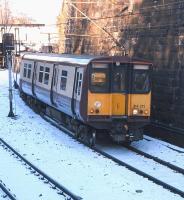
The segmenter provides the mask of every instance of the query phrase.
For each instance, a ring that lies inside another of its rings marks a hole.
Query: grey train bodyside
[[[24,56],[22,60],[21,66],[20,77],[20,90],[25,93],[58,110],[70,116],[78,119],[81,121],[85,121],[85,116],[83,111],[84,107],[83,103],[85,103],[82,98],[87,98],[83,91],[83,87],[86,87],[83,83],[85,76],[86,69],[86,65],[70,65],[67,63],[61,63],[56,60],[54,62],[43,60],[35,60],[35,57],[28,56]],[[45,59],[49,60],[46,56]]]

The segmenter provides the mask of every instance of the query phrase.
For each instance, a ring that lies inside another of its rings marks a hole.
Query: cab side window
[[[68,72],[66,70],[62,70],[61,77],[60,86],[60,90],[66,90],[67,78]]]

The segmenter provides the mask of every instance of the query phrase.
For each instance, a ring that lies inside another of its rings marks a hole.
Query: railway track
[[[166,141],[177,146],[184,148],[183,139],[184,141],[184,129],[173,127],[166,125],[166,124],[153,121],[151,121],[151,124],[145,128],[145,134],[147,134],[153,137],[163,139],[161,140]],[[156,131],[156,136],[155,134]]]
[[[0,189],[2,190],[4,194],[2,196],[3,198],[7,198],[11,200],[17,200],[15,195],[11,193],[11,192],[1,180],[0,183]]]
[[[119,165],[125,167],[130,170],[143,177],[146,178],[151,181],[158,185],[159,185],[173,193],[180,195],[182,197],[184,197],[184,191],[177,188],[168,183],[161,180],[139,169],[138,169],[132,165],[129,164],[117,158],[102,150],[97,147],[92,147],[89,145],[84,143],[80,140],[75,138],[74,135],[74,133],[63,126],[58,124],[57,121],[54,120],[47,116],[43,115],[42,114],[42,118],[43,118],[54,126],[68,134],[70,136],[87,146],[96,152],[109,159],[110,159]],[[137,153],[139,152],[141,155],[153,160],[158,163],[168,167],[171,169],[176,171],[182,174],[183,176],[183,169],[180,168],[155,157],[152,156],[140,151],[133,148],[132,149],[131,151],[135,151]]]
[[[164,129],[169,131],[173,131],[178,134],[184,135],[184,129],[175,127],[173,127],[166,125],[166,124],[153,121],[152,120],[151,124],[156,127]]]
[[[172,192],[173,193],[180,195],[182,197],[184,197],[184,191],[181,190],[173,186],[172,185],[165,182],[160,179],[157,178],[149,174],[144,171],[141,170],[136,167],[135,167],[132,165],[119,159],[104,151],[97,148],[95,148],[95,152],[96,151],[106,157],[112,160],[118,164],[125,167],[139,175],[142,176],[155,183]]]
[[[170,163],[166,161],[162,160],[159,158],[149,154],[138,149],[131,146],[124,146],[131,151],[132,151],[149,159],[153,160],[158,163],[171,169],[178,173],[183,174],[184,176],[184,169]]]
[[[1,138],[0,139],[0,144],[3,148],[9,152],[17,159],[30,170],[32,174],[34,174],[41,180],[45,183],[49,184],[50,185],[52,189],[56,190],[58,195],[59,195],[63,196],[61,197],[67,200],[81,200],[82,198],[78,196],[77,196],[70,191],[62,185],[55,180],[53,179],[48,175],[42,171],[37,167],[34,165],[21,155],[7,143]],[[15,200],[15,199],[8,191],[3,185],[4,184],[0,184],[0,188],[9,196],[9,193],[12,198],[9,199]]]

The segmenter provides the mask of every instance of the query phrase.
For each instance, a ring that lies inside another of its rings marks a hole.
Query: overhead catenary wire
[[[110,33],[104,28],[100,26],[95,22],[88,16],[78,8],[72,3],[68,1],[66,2],[76,10],[82,14],[82,15],[86,17],[87,21],[88,20],[93,24],[99,29],[105,33],[109,36],[110,36],[114,43],[120,48],[124,51],[124,55],[126,55],[126,50],[125,46],[120,43],[120,42],[116,40],[112,34]]]
[[[150,6],[145,6],[147,7],[140,8],[140,10],[146,10],[152,8],[156,8],[168,6],[172,6],[172,5],[184,3],[184,1],[177,1],[179,2],[165,3],[165,2],[162,4]]]
[[[83,12],[78,8],[81,12],[82,16],[85,16],[82,14],[84,14],[91,19],[86,18],[88,20],[94,24],[95,22],[98,26],[100,24],[96,21],[102,19],[108,19],[116,17],[132,17],[132,16],[140,14],[140,16],[145,18],[145,20],[150,17],[150,11],[151,12],[155,14],[158,13],[164,16],[169,17],[176,16],[172,22],[173,23],[168,23],[160,22],[160,24],[153,22],[150,18],[149,23],[145,23],[145,26],[139,26],[139,24],[133,24],[125,26],[120,27],[116,27],[119,34],[127,33],[129,35],[124,35],[124,37],[130,36],[132,35],[135,37],[139,36],[142,37],[155,37],[159,38],[163,37],[167,37],[170,35],[175,36],[179,36],[179,31],[184,25],[184,23],[176,21],[180,18],[176,17],[179,16],[183,13],[184,9],[184,1],[178,1],[180,2],[165,3],[164,1],[162,5],[159,5],[147,6],[143,8],[139,8],[139,12],[131,12],[123,13],[118,14],[114,16],[109,16],[101,18],[97,18],[91,17]],[[63,12],[66,12],[67,18],[63,16],[69,23],[70,21],[75,24],[75,20],[82,20],[85,18],[84,17],[77,16],[75,17],[70,17],[72,16],[71,7],[78,11],[79,12],[77,9],[77,5],[76,5],[71,6],[71,2],[67,1],[68,5],[68,10],[64,9],[63,8]],[[74,32],[69,29],[65,32],[65,36],[74,37],[90,37],[91,39],[91,35],[86,34],[77,32],[75,30]],[[120,42],[114,38],[113,34],[109,33],[112,35],[107,34],[109,39],[113,37],[119,44]],[[61,25],[62,24],[68,24],[69,28],[71,28],[71,25],[67,23],[58,23],[57,26]],[[101,33],[99,33],[95,35],[98,39],[98,36],[101,37]],[[128,47],[124,48],[127,53]],[[112,41],[116,44],[115,45],[119,47],[116,42]],[[159,32],[155,32],[160,29],[161,31]],[[109,32],[106,28],[104,29],[108,32]],[[75,9],[74,6],[76,7]]]
[[[183,27],[184,24],[183,23],[177,24],[178,23],[167,24],[167,23],[159,25],[152,25],[151,22],[146,25],[148,26],[135,26],[131,25],[127,26],[121,28],[121,31],[133,31],[141,29],[147,30],[156,29],[165,28],[167,29],[171,27],[175,29],[182,27]],[[160,5],[154,6],[154,8],[166,6],[171,5],[175,5],[179,4],[184,3],[184,1],[182,1],[178,2],[171,3]],[[173,10],[179,10],[179,9],[183,11],[183,9],[184,5],[176,8],[171,9]],[[136,14],[140,14],[140,12],[136,12],[138,13],[129,14],[131,13],[120,15],[123,16],[128,16]],[[79,35],[77,36],[83,36],[83,34],[79,34],[73,33],[71,35],[75,36]],[[101,19],[99,18],[89,18],[94,22],[96,20]],[[102,18],[104,19],[114,17],[121,17],[119,16],[111,16]],[[74,18],[78,20],[79,20],[78,16],[77,18]],[[156,12],[161,12],[157,10],[156,10]],[[145,7],[148,8],[153,8],[151,7]],[[145,12],[148,13],[148,11]]]
[[[128,28],[121,27],[123,28],[121,30],[139,29],[144,29],[159,28],[165,27],[166,28],[172,26],[176,27],[177,25],[178,24],[172,23],[174,24],[165,24],[167,23],[157,26],[152,26],[150,22],[148,25],[149,26],[146,26],[142,27],[144,26],[139,27],[133,26],[128,26]],[[89,18],[93,21],[103,19],[105,19],[117,17],[128,16],[138,14],[143,14],[139,12],[136,13],[129,14],[131,13],[129,13],[118,16],[117,15],[113,16],[110,16],[102,18]],[[167,4],[154,6],[154,8],[157,7],[165,6],[170,5],[174,5],[182,3],[184,3],[184,1],[180,1],[180,2],[169,3]],[[183,11],[184,4],[183,7],[176,8],[172,8],[172,10],[181,10]],[[73,19],[80,20],[80,18],[76,17],[71,18]],[[177,26],[179,27],[184,25],[184,24],[181,23],[181,24]],[[148,8],[153,8],[151,7],[145,7]],[[159,12],[161,11],[157,11],[155,12]],[[147,15],[148,17],[151,15]],[[148,11],[145,12],[148,13]],[[56,24],[59,25],[61,24]]]
[[[150,13],[151,12],[147,10],[150,9],[154,9],[154,12],[159,12],[161,11],[156,9],[159,8],[164,8],[168,6],[176,5],[180,4],[184,3],[184,1],[178,1],[180,2],[175,2],[166,4],[165,2],[165,4],[157,5],[149,6],[141,8],[138,9],[141,11],[137,12],[129,12],[125,14],[123,13],[111,16],[102,17],[94,18],[91,17],[91,20],[97,21],[95,20],[101,20],[111,18],[116,18],[130,16],[142,14],[146,13]],[[183,9],[184,4],[181,8],[174,8],[177,9]],[[55,25],[60,25],[60,23],[59,23]],[[142,9],[144,12],[141,12]],[[80,19],[78,16],[77,19]],[[170,9],[169,7],[168,10]],[[83,19],[82,17],[81,20]],[[145,9],[146,11],[144,11]]]
[[[114,18],[116,18],[128,16],[130,16],[142,14],[150,12],[148,11],[147,10],[150,9],[154,8],[155,10],[155,12],[160,12],[160,10],[156,10],[157,8],[161,8],[174,5],[180,4],[184,3],[184,1],[178,1],[180,2],[167,3],[166,5],[166,3],[158,5],[149,6],[141,8],[139,9],[142,10],[146,10],[146,11],[144,12],[130,12],[126,14],[122,13],[124,14],[122,14],[111,16],[102,17],[96,18],[91,18],[91,20],[95,20],[93,21],[100,20]],[[54,24],[45,24],[45,27],[52,26],[57,26],[62,25],[67,23],[56,23]],[[93,3],[94,4],[98,2],[78,2],[76,3],[87,4]],[[83,17],[79,18],[78,16],[77,19],[82,19],[80,20],[84,19]],[[73,19],[76,19],[76,17],[73,17]],[[183,9],[181,8],[175,8],[178,9]],[[77,2],[73,2],[73,4],[75,3]],[[70,18],[70,16],[67,17]],[[169,7],[168,10],[170,9]]]
[[[142,12],[138,11],[140,12],[129,12],[125,14],[123,12],[123,14],[121,13],[116,15],[110,16],[101,17],[95,18],[90,18],[95,21],[101,20],[114,18],[127,17],[137,15],[141,15],[139,14],[146,16],[150,16],[150,10],[148,10],[149,9],[154,8],[154,10],[152,10],[152,11],[160,13],[160,10],[156,9],[162,6],[154,6],[152,7],[148,7],[147,10],[145,9],[141,8],[139,9],[142,10],[146,10],[146,11]],[[184,7],[184,1],[180,2],[176,3],[178,4],[179,4],[183,3],[183,6],[176,8],[172,8],[173,12],[175,10],[182,10],[183,12],[184,8],[183,10]],[[177,4],[175,3],[171,4],[166,4],[162,7],[166,7],[168,5],[172,5]],[[165,10],[163,11],[171,10],[171,8],[164,8]],[[80,19],[82,20],[84,18],[81,18],[77,17],[77,20]],[[59,25],[58,23],[57,25]]]

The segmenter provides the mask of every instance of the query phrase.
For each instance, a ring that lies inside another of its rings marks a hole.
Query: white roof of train
[[[49,62],[60,63],[67,63],[75,65],[81,65],[85,66],[89,64],[92,61],[98,61],[106,59],[104,60],[108,61],[113,62],[113,60],[125,63],[141,63],[150,65],[151,64],[152,66],[152,63],[148,61],[141,59],[134,58],[125,56],[101,56],[83,55],[64,54],[62,54],[36,53],[28,53],[30,52],[26,53],[22,56],[22,59],[27,59],[32,60]]]
[[[36,53],[25,53],[22,58],[25,59],[41,61],[56,62],[63,63],[77,64],[82,65],[86,65],[90,63],[90,61],[96,58],[102,58],[102,56],[81,56],[66,54],[52,54]]]

